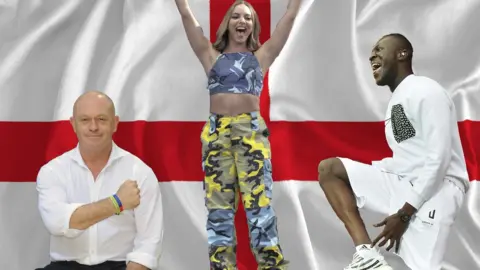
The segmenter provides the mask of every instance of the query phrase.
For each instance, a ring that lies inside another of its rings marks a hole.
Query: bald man
[[[78,98],[73,107],[73,114],[70,121],[79,143],[75,148],[52,160],[43,166],[38,173],[37,186],[39,197],[38,206],[43,221],[50,234],[50,255],[52,262],[43,269],[52,270],[85,270],[89,269],[104,270],[135,270],[156,269],[161,249],[161,242],[163,234],[163,215],[160,191],[157,178],[151,168],[134,155],[118,147],[113,141],[112,136],[116,132],[119,121],[114,104],[108,96],[101,92],[89,91]]]

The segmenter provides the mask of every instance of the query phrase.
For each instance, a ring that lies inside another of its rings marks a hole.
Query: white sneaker
[[[363,245],[356,250],[358,251],[354,254],[352,262],[343,270],[393,270],[393,268],[386,262],[384,258],[377,249],[368,247],[367,245]]]

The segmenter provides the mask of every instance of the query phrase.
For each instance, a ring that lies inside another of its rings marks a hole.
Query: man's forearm
[[[126,270],[151,270],[146,267],[140,264],[133,262],[129,262],[127,265],[127,266]]]
[[[95,224],[115,214],[116,210],[115,206],[109,198],[106,198],[97,202],[84,205],[75,210],[70,219],[69,227],[72,229],[77,229],[82,230],[86,229]]]

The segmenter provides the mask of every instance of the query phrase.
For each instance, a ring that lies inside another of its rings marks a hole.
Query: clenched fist
[[[132,209],[136,207],[140,204],[140,191],[138,187],[137,182],[132,180],[126,180],[120,187],[117,192],[117,195],[121,202],[124,210],[128,210]]]

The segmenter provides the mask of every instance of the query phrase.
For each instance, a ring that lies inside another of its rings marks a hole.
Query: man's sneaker
[[[386,262],[384,258],[377,249],[368,247],[367,245],[362,245],[361,247],[357,248],[357,252],[354,254],[352,262],[343,270],[393,270],[393,268]]]

